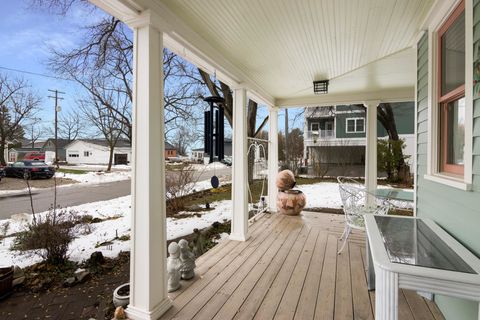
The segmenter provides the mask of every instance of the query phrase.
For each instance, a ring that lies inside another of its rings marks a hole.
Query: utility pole
[[[64,98],[63,97],[59,97],[59,94],[67,94],[64,92],[60,92],[62,91],[48,89],[48,91],[53,92],[55,96],[47,96],[50,98],[55,99],[55,118],[54,122],[55,122],[54,126],[55,126],[54,130],[55,134],[55,163],[57,168],[59,167],[58,162],[58,114],[61,110],[60,106],[58,104],[58,100],[63,100]]]

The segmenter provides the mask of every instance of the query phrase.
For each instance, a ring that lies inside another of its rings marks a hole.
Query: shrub
[[[46,262],[53,265],[64,264],[68,258],[67,254],[69,245],[74,238],[73,232],[78,220],[74,212],[63,210],[56,210],[52,209],[49,213],[44,216],[36,218],[33,222],[28,225],[27,230],[19,234],[15,240],[12,249],[24,251],[32,251],[41,257]]]
[[[195,172],[189,164],[188,166],[183,166],[174,172],[167,172],[166,177],[166,188],[167,208],[173,213],[177,213],[185,208],[185,202],[182,198],[187,195],[194,191],[195,183],[198,179],[195,178]]]

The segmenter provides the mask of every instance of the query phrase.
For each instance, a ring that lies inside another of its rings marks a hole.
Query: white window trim
[[[320,123],[318,122],[311,122],[310,125],[310,131],[320,131]],[[318,130],[313,130],[312,127],[314,124],[318,125]]]
[[[437,48],[438,40],[437,31],[446,20],[461,1],[457,0],[453,1],[446,2],[429,24],[428,39],[428,119],[427,146],[427,172],[424,176],[424,179],[466,191],[471,190],[473,177],[473,157],[472,153],[473,147],[473,86],[472,88],[473,79],[473,0],[465,0],[465,44],[466,48],[465,65],[465,135],[464,160],[464,176],[459,178],[448,174],[439,172],[438,143],[439,127],[438,100],[437,96],[438,90],[437,80],[438,70],[437,58],[438,56]]]
[[[345,129],[346,133],[365,133],[366,125],[366,121],[364,117],[352,117],[350,118],[346,118],[345,123]],[[358,131],[356,130],[357,126],[357,120],[358,120],[361,119],[363,120],[363,131]],[[350,120],[354,120],[355,126],[355,130],[353,131],[349,131],[348,128],[348,121]]]

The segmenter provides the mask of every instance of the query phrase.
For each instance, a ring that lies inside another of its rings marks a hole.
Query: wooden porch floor
[[[365,234],[357,231],[352,234],[348,244],[341,255],[335,254],[341,244],[338,240],[343,230],[343,217],[338,215],[304,212],[300,217],[292,217],[266,214],[251,226],[251,237],[247,242],[225,241],[215,247],[197,260],[196,279],[182,283],[182,289],[169,295],[173,301],[173,306],[161,319],[307,319],[374,319],[374,292],[369,292],[366,287],[365,256]],[[434,302],[422,298],[412,291],[402,290],[400,297],[399,319],[444,319]]]

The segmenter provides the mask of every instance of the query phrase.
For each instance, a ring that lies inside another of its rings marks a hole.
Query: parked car
[[[23,160],[24,160],[43,161],[44,163],[45,159],[45,152],[27,152],[24,157]]]
[[[46,179],[52,178],[55,173],[54,167],[48,165],[41,161],[31,161],[21,160],[23,161],[18,161],[5,167],[6,176],[9,177],[26,178],[30,179],[31,178],[48,178]]]
[[[0,166],[0,180],[1,182],[2,178],[6,176],[6,172],[5,172],[4,168],[1,168]]]

